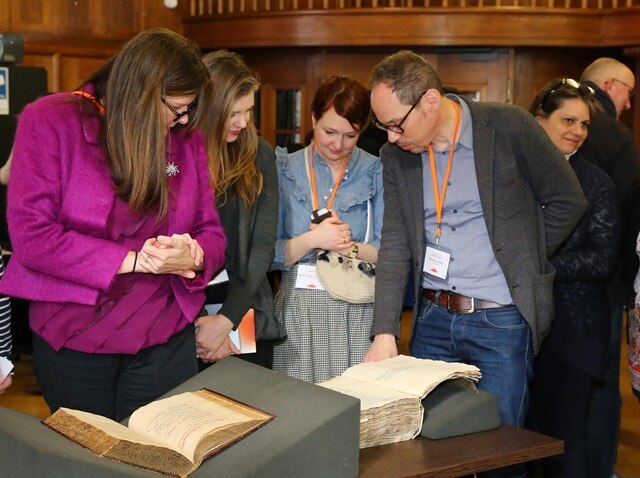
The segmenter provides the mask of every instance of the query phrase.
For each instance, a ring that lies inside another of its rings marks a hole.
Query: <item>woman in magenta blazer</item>
[[[20,118],[14,146],[7,214],[14,253],[0,287],[2,293],[31,300],[29,319],[34,335],[34,358],[37,378],[52,412],[62,406],[84,410],[120,420],[198,372],[192,323],[204,302],[204,287],[224,259],[225,238],[213,205],[203,138],[196,129],[202,112],[196,106],[208,104],[209,78],[196,46],[179,35],[160,28],[139,34],[76,92],[50,95],[26,107]]]

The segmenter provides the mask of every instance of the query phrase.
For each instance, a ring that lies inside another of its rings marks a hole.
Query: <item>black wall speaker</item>
[[[0,33],[0,64],[16,64],[21,62],[23,58],[23,39],[22,35],[6,33]]]

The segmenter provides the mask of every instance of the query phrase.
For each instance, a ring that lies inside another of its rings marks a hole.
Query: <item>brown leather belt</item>
[[[468,314],[473,313],[478,310],[506,307],[507,305],[497,303],[485,300],[476,299],[448,291],[439,290],[423,289],[422,294],[424,298],[441,306],[446,306],[451,313]]]

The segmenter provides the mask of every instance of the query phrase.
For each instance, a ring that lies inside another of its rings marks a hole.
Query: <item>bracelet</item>
[[[135,253],[133,265],[132,271],[130,272],[134,273],[136,268],[138,256],[138,252],[136,251]]]
[[[353,245],[351,252],[347,255],[350,259],[354,259],[358,257],[357,256],[359,251],[359,245],[356,241]]]

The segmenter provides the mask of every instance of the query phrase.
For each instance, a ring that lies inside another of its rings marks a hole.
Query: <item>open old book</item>
[[[274,418],[274,416],[209,390],[204,389],[194,392],[187,392],[153,402],[135,411],[129,419],[128,428],[105,417],[72,409],[61,408],[44,421],[45,425],[101,456],[173,476],[184,477],[193,472],[204,460],[245,437]]]
[[[318,385],[358,398],[361,402],[360,435],[360,448],[364,448],[413,439],[420,433],[424,412],[422,405],[422,399],[442,382],[457,379],[460,385],[475,389],[474,382],[480,379],[481,373],[477,367],[461,363],[450,363],[401,355],[377,362],[364,363],[350,367],[341,375]]]

